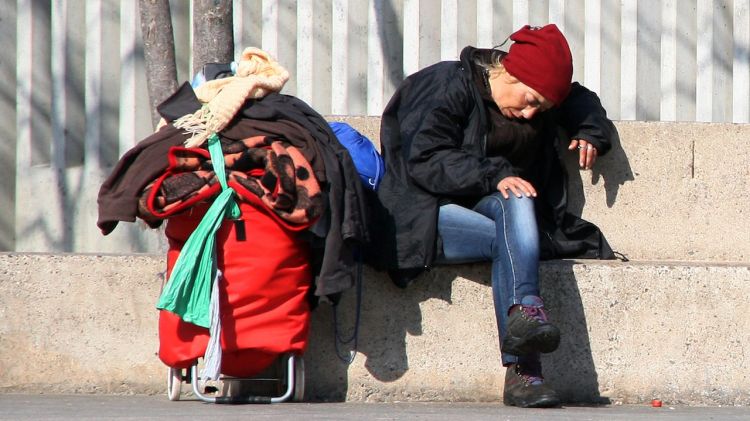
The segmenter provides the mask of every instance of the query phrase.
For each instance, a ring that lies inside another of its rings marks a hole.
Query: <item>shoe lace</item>
[[[537,321],[546,323],[548,321],[546,313],[542,307],[532,306],[521,306],[521,309],[526,316]]]
[[[526,385],[540,385],[544,383],[544,379],[540,374],[531,371],[517,364],[516,371],[518,375]]]

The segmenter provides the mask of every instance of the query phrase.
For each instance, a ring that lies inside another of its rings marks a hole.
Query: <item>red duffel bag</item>
[[[223,273],[219,285],[222,357],[221,373],[231,376],[248,377],[259,373],[283,353],[292,352],[302,354],[307,346],[310,312],[307,297],[311,282],[309,243],[302,238],[299,230],[292,230],[280,223],[268,210],[240,200],[241,220],[225,220],[216,235],[217,268]],[[159,320],[159,357],[166,365],[176,368],[187,368],[204,355],[209,338],[208,329],[185,322],[175,314],[161,310]],[[196,204],[192,209],[170,217],[165,232],[170,244],[166,262],[170,273],[184,244],[200,222],[210,204]]]

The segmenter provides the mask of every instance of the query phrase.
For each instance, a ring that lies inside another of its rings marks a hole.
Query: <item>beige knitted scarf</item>
[[[264,97],[267,93],[280,91],[289,78],[289,72],[264,51],[253,47],[248,47],[243,51],[234,76],[205,82],[195,90],[195,94],[203,106],[194,113],[185,115],[174,121],[174,126],[185,130],[191,135],[185,142],[185,147],[197,147],[202,145],[211,134],[220,132],[235,116],[247,99]]]

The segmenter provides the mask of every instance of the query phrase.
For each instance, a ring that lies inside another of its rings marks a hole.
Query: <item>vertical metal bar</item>
[[[3,76],[0,80],[0,107],[0,130],[5,140],[0,146],[0,165],[4,170],[4,176],[0,182],[0,203],[5,204],[0,209],[0,251],[14,251],[15,247],[16,182],[17,176],[16,168],[17,132],[17,118],[16,103],[13,99],[18,95],[18,82],[26,76],[17,74],[17,57],[18,53],[16,41],[19,29],[17,19],[18,17],[17,2],[14,0],[5,2],[0,8],[0,35],[0,39],[8,40],[0,53],[0,72]]]
[[[585,83],[584,79],[586,70],[585,45],[585,32],[586,6],[585,0],[567,0],[565,4],[565,35],[568,41],[572,54],[574,66],[573,80]]]
[[[313,95],[313,50],[314,52],[313,33],[314,29],[313,22],[313,0],[298,0],[297,7],[297,31],[298,35],[297,46],[297,65],[296,69],[297,91],[297,97],[308,103],[312,103]]]
[[[533,26],[543,26],[549,23],[549,0],[536,0],[528,2],[527,8],[529,16],[527,23]]]
[[[601,5],[600,0],[586,0],[585,5],[585,16],[584,20],[585,24],[584,33],[584,84],[590,89],[598,93],[601,89]]]
[[[136,56],[136,24],[137,2],[122,2],[120,12],[120,55],[121,69],[120,92],[120,104],[119,157],[135,145],[136,141],[135,135],[136,119],[135,109],[136,105],[136,76],[135,72]]]
[[[192,79],[192,73],[193,69],[192,62],[192,1],[178,0],[170,0],[170,9],[172,17],[173,31],[175,46],[175,54],[178,83]],[[120,0],[111,0],[119,5],[123,2]]]
[[[494,8],[492,0],[477,0],[476,15],[476,29],[477,47],[484,48],[490,48],[495,44],[494,19]]]
[[[247,47],[253,47],[262,48],[262,0],[235,0],[237,4],[241,4],[240,8],[236,10],[235,18],[239,17],[241,31],[235,40],[239,50],[237,56]]]
[[[620,118],[623,120],[635,120],[637,103],[636,99],[637,81],[637,47],[638,35],[637,4],[636,0],[628,0],[623,2],[622,19],[621,70],[621,113]]]
[[[32,136],[31,132],[32,88],[32,78],[27,76],[32,75],[33,57],[29,52],[33,51],[32,36],[33,25],[32,14],[32,0],[17,0],[16,53],[16,74],[22,76],[17,78],[16,93],[16,126],[17,134],[16,165],[17,193],[23,191],[22,180],[28,180],[31,163],[31,141]]]
[[[279,0],[277,4],[278,11],[277,28],[277,41],[276,54],[272,55],[276,60],[290,72],[290,78],[283,89],[285,93],[291,95],[296,96],[298,83],[297,76],[295,71],[297,59],[296,50],[297,43],[299,38],[296,31],[297,27],[297,4],[296,0]],[[321,112],[329,112],[330,94],[330,85],[322,83],[322,79],[329,73],[325,72],[319,75],[321,81],[317,86],[322,87],[326,94],[325,101],[320,102]],[[316,57],[321,57],[321,61],[325,61],[329,63],[330,56],[323,56],[321,51],[316,51]],[[330,17],[324,26],[330,27]]]
[[[713,26],[712,54],[713,78],[711,93],[714,99],[711,121],[717,123],[732,122],[732,99],[733,95],[732,88],[732,66],[734,49],[729,46],[733,46],[733,32],[732,23],[733,11],[732,0],[713,0],[713,14],[712,18]]]
[[[462,2],[460,7],[457,7],[456,20],[456,25],[457,29],[456,34],[456,47],[454,55],[454,59],[458,59],[463,48],[468,45],[475,46],[477,45],[477,33],[476,29],[477,25],[477,19],[476,2]]]
[[[565,16],[565,0],[550,0],[549,5],[549,22],[555,24],[559,28],[561,32],[566,33]]]
[[[662,0],[662,20],[661,43],[661,86],[660,121],[675,121],[677,110],[677,68],[676,49],[677,6],[675,0]]]
[[[734,21],[733,36],[733,78],[732,83],[733,87],[732,104],[732,122],[737,123],[746,123],[750,122],[750,0],[734,0],[733,21]]]
[[[279,23],[279,8],[277,0],[263,0],[262,7],[262,49],[271,55],[272,57],[277,58],[279,45],[278,46]]]
[[[368,88],[367,97],[367,111],[368,115],[377,115],[381,114],[383,106],[384,80],[384,69],[385,57],[382,45],[381,33],[379,25],[378,15],[383,16],[383,2],[387,0],[370,0],[368,11],[368,63],[367,84]]]
[[[348,48],[347,61],[348,75],[347,73],[348,82],[347,113],[350,115],[362,115],[366,114],[367,104],[366,105],[367,93],[367,44],[368,40],[367,27],[367,23],[368,19],[367,14],[360,12],[367,9],[368,0],[347,0],[349,4],[348,31]],[[414,55],[419,54],[415,50]],[[401,51],[405,50],[402,46]]]
[[[661,22],[661,7],[656,7],[652,9],[641,9],[638,14],[637,47],[637,76],[638,82],[636,119],[644,121],[659,121],[660,85],[660,46],[661,32],[660,28]]]
[[[296,381],[295,380],[296,374],[295,365],[298,363],[294,354],[290,354],[281,358],[286,358],[286,372],[282,374],[285,375],[286,379],[287,386],[285,392],[281,396],[275,397],[271,397],[270,400],[271,403],[280,403],[285,402],[291,398],[293,394]]]
[[[621,0],[603,0],[602,4],[601,17],[601,53],[599,66],[601,75],[599,95],[609,117],[616,120],[620,118],[621,94],[620,90],[621,70],[621,18]]]
[[[84,151],[84,172],[89,179],[99,175],[101,159],[101,123],[102,115],[101,86],[102,64],[101,60],[102,52],[102,0],[88,0],[86,4],[86,19],[85,78],[85,109],[86,121]]]
[[[56,0],[52,2],[51,25],[52,34],[51,43],[51,65],[54,70],[51,74],[52,80],[52,111],[51,115],[52,127],[51,163],[53,169],[59,176],[65,171],[66,113],[66,100],[67,94],[65,84],[67,74],[66,53],[67,9],[63,0]]]
[[[434,7],[435,3],[434,0],[420,0],[419,13],[419,36],[420,40],[419,49],[419,67],[423,68],[440,60],[441,54],[441,8]]]
[[[441,60],[455,60],[457,56],[458,44],[458,5],[457,0],[442,0],[441,5],[441,15],[440,19],[441,23],[441,55],[440,53]]]
[[[393,1],[383,2],[380,34],[383,39],[384,75],[382,102],[383,106],[389,101],[392,95],[403,80],[403,55],[401,33],[400,28],[403,27],[403,16],[402,3]]]
[[[189,75],[189,79],[192,80],[195,75],[194,70],[195,69],[194,62],[194,56],[192,48],[194,44],[194,11],[193,2],[192,0],[188,2],[188,24],[189,32],[188,30],[189,40]]]
[[[698,26],[700,34],[697,39],[697,61],[696,90],[698,97],[696,103],[696,121],[708,122],[712,121],[713,113],[713,47],[713,38],[714,34],[713,21],[713,2],[709,2],[697,1],[697,12]]]
[[[234,52],[233,56],[237,58],[241,56],[242,51],[245,47],[243,41],[243,34],[245,29],[244,8],[244,4],[243,0],[233,0],[233,24]]]
[[[24,211],[24,207],[28,201],[23,197],[28,193],[27,184],[31,178],[32,152],[32,110],[33,68],[33,55],[28,52],[33,51],[33,29],[32,0],[18,0],[17,7],[17,24],[16,37],[17,41],[16,64],[16,73],[24,77],[18,77],[16,92],[16,127],[17,133],[15,198],[14,199],[15,213],[13,234],[16,238],[15,251],[23,251],[25,235],[18,235],[23,232],[26,226],[27,212]]]
[[[697,38],[701,36],[701,31],[698,27],[696,1],[687,2],[681,1],[676,11],[677,15],[676,20],[679,23],[676,28],[676,51],[677,69],[676,80],[677,86],[676,119],[682,121],[695,121],[696,113],[696,106]]]
[[[85,3],[84,17],[85,27],[83,51],[84,57],[84,98],[83,105],[85,118],[83,139],[83,166],[78,195],[86,200],[76,200],[75,195],[71,194],[71,204],[73,220],[73,251],[89,251],[96,250],[98,241],[94,241],[99,233],[96,227],[88,222],[97,218],[97,208],[85,203],[95,203],[99,186],[104,177],[101,165],[102,161],[101,132],[102,111],[103,107],[101,78],[102,72],[102,17],[103,0],[90,0]]]
[[[513,0],[512,8],[513,18],[513,29],[514,31],[525,25],[529,23],[529,0]]]
[[[419,60],[421,44],[420,41],[420,28],[422,23],[420,19],[420,0],[404,0],[403,11],[404,9],[403,30],[403,73],[407,76],[419,70],[420,66]]]
[[[53,186],[46,200],[47,204],[52,211],[45,214],[46,224],[54,234],[41,243],[35,244],[35,247],[50,247],[56,250],[69,251],[70,239],[69,233],[71,229],[68,219],[70,212],[67,201],[67,197],[69,186],[66,176],[67,140],[68,95],[66,87],[66,82],[68,75],[67,57],[66,53],[68,38],[68,13],[65,0],[56,0],[52,2],[50,27],[51,31],[51,81],[52,85],[51,98],[51,115],[52,135],[50,168],[54,182]],[[36,232],[38,226],[32,229]]]
[[[349,72],[348,65],[349,26],[348,22],[349,10],[349,4],[348,0],[333,0],[332,5],[332,35],[331,90],[331,113],[335,115],[345,115],[348,111],[348,76]]]
[[[496,36],[494,40],[495,45],[502,43],[515,29],[513,15],[513,2],[516,0],[494,0],[495,8],[493,11],[493,19]],[[508,44],[501,47],[507,51]]]
[[[331,31],[332,11],[332,4],[328,2],[311,1],[311,6],[312,10],[311,17],[311,26],[312,32],[311,43],[311,66],[312,72],[311,76],[312,92],[311,104],[319,113],[324,114],[331,114],[331,92],[332,84],[331,75],[332,53],[332,35]]]

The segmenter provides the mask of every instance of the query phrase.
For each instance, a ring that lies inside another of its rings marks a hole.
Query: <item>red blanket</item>
[[[323,212],[324,204],[319,185],[308,162],[298,149],[281,140],[263,136],[255,136],[238,141],[223,141],[222,148],[224,154],[228,185],[234,189],[240,200],[264,206],[274,212],[277,221],[291,229],[303,229],[309,227]],[[147,186],[144,190],[139,201],[138,216],[148,222],[167,218],[191,207],[198,203],[210,200],[220,192],[221,188],[215,175],[209,152],[201,148],[171,147],[168,153],[169,165],[165,173]]]

